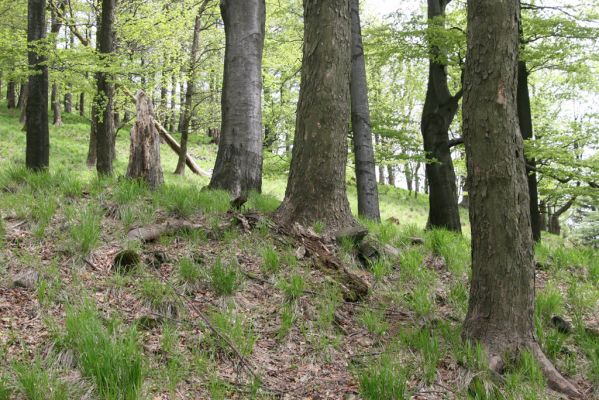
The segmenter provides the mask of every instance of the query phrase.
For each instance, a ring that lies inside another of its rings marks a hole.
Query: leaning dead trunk
[[[136,96],[136,102],[137,114],[136,121],[131,130],[131,139],[129,164],[127,172],[127,177],[133,179],[142,179],[153,189],[159,187],[163,182],[163,175],[160,158],[160,135],[154,123],[153,110],[152,103],[142,90]]]
[[[465,338],[481,343],[489,353],[492,368],[500,373],[503,356],[529,348],[538,360],[551,388],[577,398],[581,396],[574,385],[561,376],[542,352],[536,340],[534,323],[535,267],[528,192],[522,139],[518,122],[517,103],[517,68],[519,48],[518,21],[519,1],[468,0],[468,52],[465,72],[463,117],[468,171],[472,236],[472,274],[469,305],[463,332]]]
[[[221,12],[225,25],[226,40],[222,102],[222,126],[220,142],[214,170],[210,184],[210,188],[226,190],[235,198],[243,198],[251,191],[261,192],[262,180],[262,61],[265,32],[265,0],[247,0],[243,1],[221,0]]]
[[[373,142],[370,120],[370,112],[368,102],[368,90],[361,27],[359,7],[359,0],[351,0],[352,36],[351,108],[351,115],[355,161],[355,168],[358,197],[358,211],[359,215],[376,221],[380,220],[379,202],[375,166]]]

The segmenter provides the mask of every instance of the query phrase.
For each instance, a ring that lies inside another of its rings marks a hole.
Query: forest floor
[[[162,147],[166,184],[154,193],[143,185],[119,177],[99,180],[85,166],[89,126],[86,120],[65,114],[65,125],[51,130],[51,171],[35,175],[23,169],[25,138],[15,114],[0,108],[0,399],[350,399],[551,399],[560,397],[549,390],[534,358],[527,352],[509,362],[501,383],[488,371],[484,351],[461,342],[461,323],[467,310],[470,250],[468,238],[441,230],[425,231],[426,199],[396,188],[381,187],[383,224],[364,223],[378,246],[388,245],[400,251],[363,266],[350,240],[329,250],[346,268],[369,284],[369,297],[356,302],[343,300],[344,287],[296,243],[276,234],[269,216],[277,207],[283,194],[285,164],[276,156],[267,159],[264,195],[253,194],[241,212],[230,210],[227,193],[201,191],[207,180],[187,173],[186,177],[172,176],[177,157]],[[592,249],[573,246],[566,240],[548,235],[535,249],[538,263],[535,323],[540,344],[557,368],[584,391],[588,399],[599,398],[599,254]],[[129,239],[130,230],[170,221],[185,221],[187,227],[147,243]],[[208,170],[217,150],[202,137],[193,136],[190,153]],[[119,133],[117,175],[125,174],[129,134],[124,130]],[[140,257],[115,269],[115,257],[124,250]],[[325,227],[317,224],[310,229],[317,236]],[[355,188],[350,185],[349,196],[354,207]],[[554,316],[567,320],[556,327]]]

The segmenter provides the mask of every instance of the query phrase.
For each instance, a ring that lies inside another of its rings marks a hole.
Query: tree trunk
[[[381,162],[379,162],[378,167],[378,183],[384,186],[385,182],[384,171],[384,167]],[[381,140],[382,140],[379,135],[375,133],[374,136],[375,140],[375,144],[377,147],[381,145]]]
[[[528,72],[525,61],[519,61],[518,66],[518,82],[517,101],[518,115],[521,134],[524,140],[528,140],[533,138],[533,130],[530,99],[528,84]],[[536,160],[532,159],[526,158],[528,187],[529,191],[532,234],[535,242],[541,241],[541,221],[538,200],[538,188],[536,172]]]
[[[262,60],[265,30],[265,0],[247,0],[242,2],[229,0],[221,0],[221,11],[225,25],[226,41],[224,77],[222,99],[222,125],[220,142],[213,174],[210,184],[210,188],[227,190],[234,198],[246,197],[249,191],[261,192],[262,182],[262,114],[261,107],[262,85]]]
[[[170,110],[169,120],[166,129],[172,132],[174,128],[175,121],[177,121],[176,102],[176,97],[177,85],[176,74],[173,73],[171,79],[172,79],[171,86]]]
[[[79,115],[81,116],[85,116],[85,93],[81,92],[79,98]]]
[[[394,166],[389,164],[387,165],[388,183],[389,185],[395,187],[395,175]]]
[[[190,54],[190,60],[188,68],[188,81],[184,107],[182,111],[185,115],[181,129],[181,149],[175,174],[180,175],[184,175],[186,164],[187,148],[193,105],[193,99],[195,92],[195,82],[197,78],[198,61],[198,56],[200,44],[201,24],[201,18],[207,6],[207,0],[205,0],[201,5],[195,19],[191,51]]]
[[[408,191],[410,196],[413,190],[413,174],[411,170],[411,167],[409,163],[406,163],[403,168],[404,170],[404,175],[406,182]]]
[[[58,93],[58,87],[57,83],[53,83],[52,87],[51,96],[51,101],[53,113],[53,126],[62,126],[61,110],[60,101]]]
[[[180,110],[177,128],[177,132],[181,132],[184,124],[185,114],[182,109],[183,109],[185,102],[185,95],[186,91],[185,88],[185,84],[182,79],[179,85],[179,89],[180,91],[179,95],[180,99]]]
[[[67,113],[72,113],[72,103],[73,105],[72,97],[71,88],[72,90],[72,86],[70,83],[67,87],[67,92],[64,96],[64,112]]]
[[[501,370],[501,357],[528,347],[536,357],[552,388],[579,397],[577,389],[559,374],[544,355],[536,341],[533,318],[535,272],[529,201],[522,137],[519,131],[517,109],[517,70],[519,43],[518,32],[518,1],[468,0],[468,50],[465,73],[463,114],[470,197],[470,219],[472,230],[472,275],[469,305],[463,332],[465,338],[480,342],[489,353],[492,369]]]
[[[577,198],[576,195],[569,200],[561,207],[553,212],[549,214],[548,232],[557,235],[561,235],[561,230],[560,217],[570,209],[574,204]]]
[[[28,30],[27,39],[30,46],[28,53],[28,61],[29,67],[34,73],[29,78],[29,98],[27,102],[26,141],[26,167],[33,170],[42,170],[49,168],[49,146],[48,105],[48,67],[46,63],[47,59],[43,54],[39,54],[35,49],[35,42],[46,38],[46,18],[45,14],[46,6],[46,0],[28,0]]]
[[[359,0],[351,0],[352,65],[351,76],[351,116],[355,161],[355,171],[357,184],[358,202],[358,212],[360,216],[376,221],[380,221],[378,190],[376,175],[368,99],[368,90],[360,20]]]
[[[547,206],[545,201],[543,200],[544,201],[540,201],[539,205],[540,219],[540,230],[542,231],[546,231],[547,229]]]
[[[14,108],[21,109],[24,105],[24,96],[26,93],[26,91],[24,90],[27,85],[27,83],[21,83],[20,85],[20,89],[18,93],[16,107]]]
[[[297,222],[308,227],[318,221],[323,222],[327,231],[333,231],[356,224],[351,212],[346,192],[347,132],[350,113],[349,81],[351,70],[351,17],[349,11],[349,0],[332,0],[325,2],[318,0],[304,0],[304,50],[299,100],[297,111],[296,127],[289,180],[284,201],[278,211],[278,221],[285,226]]]
[[[451,95],[448,87],[446,65],[439,60],[444,50],[431,43],[428,84],[421,124],[425,155],[427,159],[426,167],[426,174],[429,185],[429,212],[427,229],[438,227],[461,233],[461,226],[459,213],[456,180],[449,144],[449,128],[457,112],[461,93],[455,96]],[[445,10],[448,0],[428,0],[428,16],[430,25],[444,25]]]
[[[88,151],[87,160],[87,165],[90,169],[96,166],[97,160],[97,142],[98,116],[98,109],[95,103],[96,102],[92,102],[91,113],[90,136]]]
[[[114,85],[112,82],[112,78],[106,71],[101,71],[96,74],[97,84],[97,92],[95,102],[98,108],[97,137],[97,160],[96,167],[99,175],[112,175],[113,171],[112,166],[115,142],[114,137],[115,129],[114,125],[113,112]],[[98,34],[98,49],[101,59],[105,61],[110,54],[114,51],[114,24],[116,0],[102,0],[101,22]]]
[[[420,190],[420,178],[419,171],[421,167],[421,162],[417,162],[414,171],[414,194],[415,198],[417,198]]]
[[[131,138],[129,163],[127,171],[127,177],[133,179],[142,179],[147,182],[151,189],[155,189],[163,183],[163,175],[160,158],[160,136],[154,122],[152,103],[143,91],[139,91],[136,97],[137,116],[136,121],[131,130]]]
[[[29,85],[25,83],[26,84],[22,84],[21,88],[21,92],[19,97],[21,98],[20,111],[20,118],[19,120],[21,124],[25,124],[26,123],[27,115],[27,103],[29,95],[28,96],[29,90]]]
[[[8,109],[12,109],[16,108],[16,100],[17,102],[16,93],[16,85],[15,81],[11,79],[8,83],[7,86],[7,107]]]

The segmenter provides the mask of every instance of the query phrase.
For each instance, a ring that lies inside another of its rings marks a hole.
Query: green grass
[[[210,283],[215,292],[220,295],[232,295],[239,287],[241,283],[241,277],[238,269],[236,265],[226,264],[219,257],[210,270]]]
[[[409,398],[409,393],[407,383],[408,372],[401,364],[401,360],[394,360],[392,356],[384,355],[382,358],[362,369],[357,372],[357,377],[359,384],[360,395],[367,400],[382,400],[380,399],[400,400]]]
[[[92,204],[88,206],[78,210],[71,209],[69,214],[71,214],[70,242],[73,253],[87,256],[90,252],[96,248],[99,243],[101,235],[101,224],[102,218],[100,210]]]
[[[41,359],[37,359],[32,363],[14,363],[13,368],[15,374],[18,391],[22,393],[27,400],[63,400],[68,398],[68,392],[67,385],[58,378],[54,372],[43,365]],[[6,386],[4,390],[0,389],[0,399],[3,391],[5,396],[10,393]],[[4,397],[7,399],[10,397]]]
[[[219,334],[211,332],[206,339],[208,343],[209,348],[231,356],[235,356],[234,350],[229,346],[228,341],[244,356],[248,356],[252,354],[254,345],[257,339],[252,324],[240,314],[230,309],[223,311],[214,311],[209,314],[209,319],[213,326]]]
[[[99,394],[104,400],[136,400],[140,398],[144,374],[144,360],[138,340],[137,331],[133,328],[122,329],[120,325],[113,322],[106,327],[103,323],[94,307],[88,303],[78,309],[72,309],[67,313],[66,322],[67,335],[66,341],[76,352],[79,367],[84,375],[92,379]]]
[[[281,290],[288,301],[292,301],[297,299],[304,293],[305,287],[305,280],[303,276],[299,274],[292,274],[288,280],[283,280],[279,281],[278,286]]]

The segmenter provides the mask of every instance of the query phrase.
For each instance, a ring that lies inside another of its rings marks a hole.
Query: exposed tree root
[[[537,360],[547,380],[549,387],[553,390],[568,396],[569,398],[576,399],[581,399],[584,397],[577,387],[561,375],[554,366],[552,362],[547,358],[537,342],[530,342],[528,346]]]
[[[172,220],[160,224],[156,224],[134,229],[128,233],[128,239],[133,240],[140,240],[143,242],[150,242],[158,239],[165,234],[171,234],[183,229],[197,229],[201,228],[201,225],[192,224],[191,222],[183,220]]]

